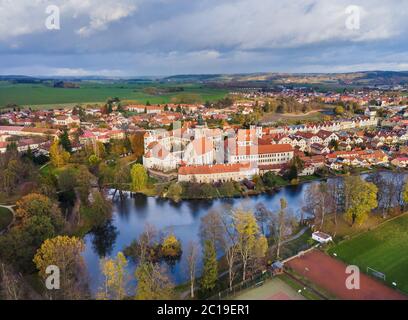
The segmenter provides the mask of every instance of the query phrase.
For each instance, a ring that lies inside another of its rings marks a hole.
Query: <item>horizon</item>
[[[0,73],[0,77],[20,77],[43,78],[61,78],[78,79],[95,78],[118,79],[126,79],[149,78],[158,78],[156,79],[165,78],[187,76],[211,76],[230,75],[228,76],[249,75],[273,74],[280,75],[311,75],[334,74],[340,75],[343,74],[372,73],[370,72],[385,73],[407,73],[408,69],[406,70],[401,70],[397,71],[393,70],[362,70],[346,72],[272,72],[265,71],[255,72],[245,72],[223,73],[187,73],[160,75],[140,75],[118,76],[114,76],[94,74],[82,75],[78,76],[70,75],[58,75],[52,74],[46,75],[42,74],[4,74]]]

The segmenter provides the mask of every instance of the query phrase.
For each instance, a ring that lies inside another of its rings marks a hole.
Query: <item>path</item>
[[[7,209],[11,212],[13,216],[12,220],[8,226],[3,230],[0,231],[0,235],[1,235],[8,231],[13,224],[14,224],[16,215],[14,209],[14,205],[1,205],[0,203],[0,207],[6,208]]]

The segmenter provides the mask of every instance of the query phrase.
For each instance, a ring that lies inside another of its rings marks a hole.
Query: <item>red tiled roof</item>
[[[242,170],[250,170],[251,168],[251,164],[249,163],[239,163],[237,164],[220,164],[212,165],[190,166],[184,166],[179,168],[178,172],[180,175],[203,174],[215,174],[219,173],[238,172]]]

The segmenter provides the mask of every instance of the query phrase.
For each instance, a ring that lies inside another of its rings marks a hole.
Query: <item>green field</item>
[[[295,288],[279,278],[274,278],[265,281],[261,286],[254,288],[248,289],[243,291],[234,298],[234,300],[303,300],[306,298],[301,294],[299,294]]]
[[[111,84],[94,82],[81,82],[79,89],[56,88],[42,84],[14,84],[6,82],[0,82],[0,107],[4,107],[8,104],[16,104],[21,106],[52,107],[56,105],[64,105],[76,103],[91,103],[104,102],[110,97],[117,97],[123,100],[131,100],[145,104],[148,100],[152,104],[172,102],[172,99],[181,95],[186,95],[193,94],[198,96],[201,102],[218,100],[224,97],[228,92],[225,90],[215,89],[193,84],[184,84],[172,85],[178,87],[183,87],[184,90],[180,92],[175,92],[158,95],[149,95],[144,90],[148,87],[154,87],[165,88],[170,86],[168,85],[152,83],[138,84],[116,82]]]
[[[408,293],[408,214],[387,222],[375,229],[367,232],[345,241],[329,249],[330,254],[336,253],[338,258],[347,263],[359,266],[362,272],[366,272],[368,267],[372,268],[386,275],[386,282],[389,284],[396,281],[398,289]]]
[[[6,208],[2,207],[0,207],[0,231],[2,231],[4,229],[12,222],[13,216],[12,212]]]

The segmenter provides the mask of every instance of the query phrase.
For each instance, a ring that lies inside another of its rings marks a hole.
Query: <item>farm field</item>
[[[385,281],[390,285],[395,281],[400,290],[408,294],[408,213],[387,222],[375,229],[367,232],[345,241],[327,250],[331,255],[336,254],[337,258],[349,264],[353,264],[359,266],[362,272],[367,272],[367,266],[385,274]]]
[[[140,103],[145,103],[148,101],[153,104],[161,103],[160,104],[172,102],[173,99],[184,95],[195,95],[201,102],[218,100],[224,97],[228,92],[225,90],[210,88],[192,84],[186,84],[174,85],[177,87],[181,87],[185,90],[178,92],[174,92],[157,95],[151,95],[145,92],[145,89],[149,87],[168,88],[169,86],[153,83],[140,84],[122,83],[115,83],[111,84],[92,82],[88,82],[80,83],[80,88],[56,88],[42,84],[14,84],[3,82],[0,85],[0,108],[10,104],[16,104],[22,106],[28,106],[40,108],[51,108],[57,105],[65,105],[75,103],[93,103],[104,102],[110,97],[117,97],[123,100],[131,100]]]

